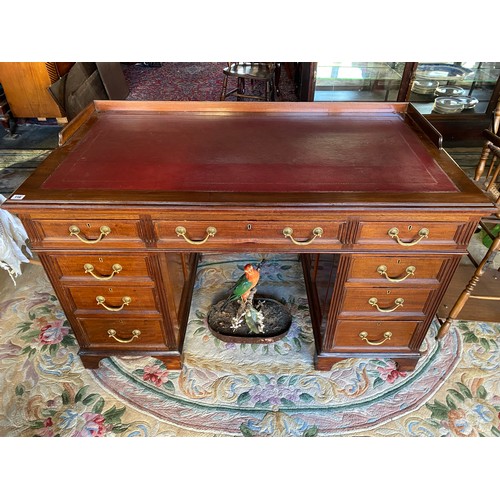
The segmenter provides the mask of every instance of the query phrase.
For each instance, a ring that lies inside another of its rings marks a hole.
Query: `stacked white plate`
[[[434,93],[436,97],[454,97],[461,96],[465,95],[465,91],[466,90],[461,87],[455,86],[437,86]]]
[[[433,94],[440,83],[438,81],[424,80],[415,80],[412,85],[411,91],[417,94]]]
[[[447,97],[439,97],[435,99],[434,104],[433,110],[437,113],[444,114],[450,114],[457,113],[461,112],[464,108],[464,104],[457,98]]]
[[[479,102],[477,98],[470,96],[458,96],[453,98],[458,100],[464,105],[464,109],[471,109],[475,107],[478,103]]]

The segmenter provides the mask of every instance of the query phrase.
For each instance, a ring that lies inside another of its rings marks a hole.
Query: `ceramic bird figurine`
[[[233,288],[230,295],[223,304],[223,309],[230,301],[240,300],[245,303],[253,289],[255,288],[259,281],[260,275],[260,268],[263,262],[262,260],[258,265],[254,266],[249,263],[244,266],[244,273],[239,279]]]

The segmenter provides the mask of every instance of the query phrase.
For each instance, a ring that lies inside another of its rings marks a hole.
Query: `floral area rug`
[[[292,257],[270,259],[258,293],[275,297],[287,304],[294,317],[289,333],[274,344],[230,344],[216,339],[206,327],[206,308],[221,289],[240,275],[243,266],[252,256],[214,256],[204,259],[199,267],[184,349],[183,370],[167,370],[159,361],[149,357],[122,357],[103,360],[98,370],[84,370],[78,357],[76,341],[41,266],[26,265],[15,286],[3,276],[0,291],[0,436],[423,436],[499,436],[500,386],[499,324],[458,322],[440,343],[434,339],[438,324],[433,324],[422,347],[422,357],[414,372],[398,372],[390,360],[345,360],[326,372],[315,371],[313,364],[313,340],[304,286],[298,278],[301,264]]]

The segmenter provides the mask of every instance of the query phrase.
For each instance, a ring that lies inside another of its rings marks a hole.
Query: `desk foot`
[[[416,356],[418,357],[408,358],[392,358],[397,364],[398,371],[414,371],[415,368],[420,356]]]
[[[163,354],[147,352],[140,352],[136,351],[134,352],[128,352],[123,354],[123,356],[150,356],[161,361],[168,370],[180,370],[182,367],[180,353],[175,353]],[[112,356],[115,357],[119,357],[116,352],[110,353],[97,353],[81,352],[81,350],[78,354],[85,369],[98,369],[101,360]]]
[[[391,359],[397,364],[397,369],[400,371],[413,371],[420,358],[420,354],[419,353],[406,356],[397,355],[397,356],[382,354],[375,354],[371,353],[366,355],[354,354],[351,355],[347,353],[344,355],[339,355],[339,353],[321,353],[317,358],[315,364],[315,369],[321,371],[329,371],[333,368],[335,364],[350,358],[355,358],[374,359],[378,358]]]

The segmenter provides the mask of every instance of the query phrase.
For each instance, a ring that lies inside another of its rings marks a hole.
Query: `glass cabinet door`
[[[317,62],[314,94],[314,101],[396,101],[401,83],[405,63],[387,62]]]
[[[455,62],[427,63],[418,63],[411,86],[409,99],[422,114],[481,114],[486,112],[500,75],[500,62]]]

